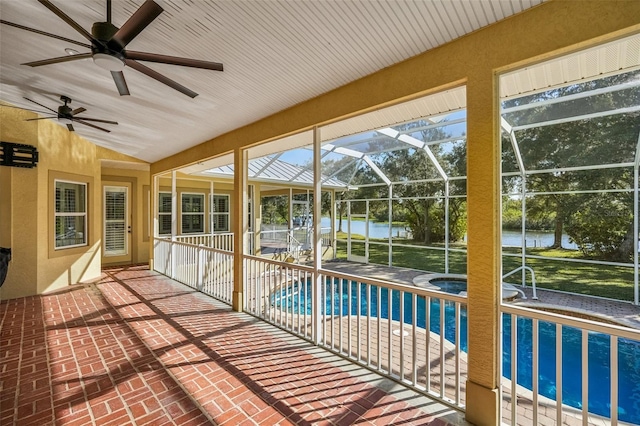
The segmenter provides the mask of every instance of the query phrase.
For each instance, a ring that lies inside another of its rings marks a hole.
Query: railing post
[[[202,292],[203,288],[204,276],[205,263],[204,254],[205,252],[202,245],[198,245],[197,250],[197,259],[196,261],[197,265],[196,269],[197,273],[196,278],[196,287],[199,292]]]
[[[170,248],[169,252],[170,260],[170,272],[169,277],[173,279],[176,279],[176,275],[177,252],[176,254],[177,246],[173,241],[174,240],[170,241]]]

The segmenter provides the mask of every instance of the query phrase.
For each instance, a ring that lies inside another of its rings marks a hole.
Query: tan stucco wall
[[[12,251],[12,257],[5,282],[0,291],[0,298],[4,299],[37,293],[37,269],[33,266],[37,265],[38,226],[37,221],[38,169],[0,167],[1,186],[0,191],[0,241],[3,247],[10,247]],[[33,113],[0,106],[0,140],[10,142],[38,146],[38,134],[36,125],[25,125],[23,120],[36,117]]]
[[[152,175],[190,164],[231,151],[268,141],[342,119],[357,114],[461,84],[467,85],[468,243],[469,382],[467,388],[467,419],[476,424],[498,424],[500,420],[496,392],[499,381],[498,309],[501,261],[499,237],[500,209],[499,181],[500,169],[497,81],[499,73],[640,31],[640,0],[582,0],[578,1],[552,0],[493,25],[312,99],[152,164]],[[236,171],[241,164],[236,158]]]
[[[91,280],[100,276],[101,262],[102,210],[101,158],[120,161],[132,161],[130,157],[101,148],[82,138],[78,133],[72,132],[50,120],[23,121],[28,118],[36,118],[35,114],[15,108],[0,107],[0,139],[4,141],[31,145],[36,147],[39,153],[39,161],[36,168],[0,167],[0,224],[0,245],[12,248],[12,256],[6,280],[0,291],[0,300],[43,293],[62,288],[70,284]],[[54,178],[88,181],[88,244],[84,247],[61,250],[53,250],[53,193],[52,183]],[[141,246],[138,258],[145,262],[148,258],[148,243],[136,242]],[[149,185],[149,171],[136,174],[140,185]],[[132,171],[110,170],[110,174],[130,175]],[[138,219],[142,220],[141,212]]]

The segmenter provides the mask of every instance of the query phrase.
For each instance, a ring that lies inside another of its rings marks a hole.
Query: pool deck
[[[629,302],[548,290],[537,289],[538,300],[534,300],[531,287],[523,287],[516,285],[515,287],[523,291],[527,296],[526,300],[519,298],[508,303],[514,305],[537,309],[556,309],[569,310],[581,315],[600,318],[605,321],[634,328],[640,330],[640,306],[636,306]],[[322,268],[348,274],[356,275],[410,285],[414,285],[413,280],[418,276],[428,274],[428,272],[405,268],[370,264],[363,264],[346,261],[323,262]]]

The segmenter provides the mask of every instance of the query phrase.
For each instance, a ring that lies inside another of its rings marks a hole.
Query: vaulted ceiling
[[[109,71],[98,67],[91,58],[35,67],[20,64],[67,55],[65,48],[88,54],[88,49],[67,41],[31,32],[5,23],[10,22],[87,44],[83,36],[37,0],[0,0],[0,101],[31,110],[44,110],[26,97],[56,111],[62,94],[72,99],[71,108],[85,107],[85,117],[117,121],[118,125],[95,123],[112,131],[108,133],[79,124],[74,125],[77,133],[98,145],[151,162],[158,160],[363,77],[538,4],[544,0],[392,0],[366,1],[222,0],[218,1],[154,0],[165,10],[128,45],[126,49],[224,63],[224,72],[147,62],[143,64],[199,94],[194,99],[129,67],[123,71],[131,95],[120,96]],[[106,20],[106,0],[50,0],[81,27],[91,32],[92,23]],[[120,28],[142,4],[143,0],[112,0],[112,23]]]

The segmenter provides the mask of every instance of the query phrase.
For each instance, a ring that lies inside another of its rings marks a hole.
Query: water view
[[[525,238],[526,247],[549,247],[553,245],[554,239],[554,233],[542,231],[526,231]],[[387,222],[379,222],[369,221],[369,238],[376,239],[385,239],[389,237],[389,227]],[[521,231],[502,230],[502,246],[521,247]],[[363,220],[351,220],[351,233],[365,236],[367,223]],[[410,233],[410,227],[402,225],[391,225],[392,236],[397,237],[406,238]],[[577,244],[571,242],[568,235],[564,234],[562,237],[562,248],[578,250]],[[321,227],[330,227],[330,218],[323,217],[321,223]],[[347,233],[348,227],[347,218],[343,218],[342,223],[342,231]],[[338,220],[336,220],[336,229],[338,229]]]
[[[366,299],[367,289],[365,284],[360,284],[360,300],[357,291],[358,283],[344,280],[324,283],[324,315],[343,315],[359,313],[377,318],[380,303],[380,318],[388,318],[389,306],[391,302],[393,320],[400,321],[400,292],[382,289],[378,302],[377,286],[371,286],[370,303]],[[640,391],[640,342],[620,338],[618,344],[618,414],[621,421],[640,424],[640,407],[636,401]],[[610,416],[610,338],[604,334],[589,332],[588,337],[589,364],[588,369],[589,393],[588,397],[589,411],[605,417]],[[578,409],[582,408],[582,332],[576,328],[564,326],[562,330],[562,373],[563,377],[562,396],[563,403]],[[538,333],[539,343],[538,365],[539,369],[538,385],[540,394],[552,400],[556,399],[556,325],[540,320]],[[517,383],[532,390],[533,373],[532,320],[527,318],[517,318]],[[311,316],[312,283],[297,283],[272,295],[274,305],[297,313],[306,312]],[[429,327],[432,333],[440,334],[440,318],[441,300],[430,298],[430,309],[426,309],[425,297],[418,297],[415,318],[416,326],[423,328]],[[510,315],[504,314],[502,331],[503,373],[506,378],[511,379],[511,335],[513,327]],[[447,340],[454,342],[456,325],[454,303],[444,301],[445,314],[444,333]],[[460,349],[467,352],[467,309],[462,305],[460,313]],[[413,324],[414,318],[411,295],[406,293],[403,299],[405,324]]]

